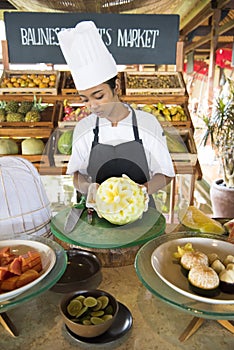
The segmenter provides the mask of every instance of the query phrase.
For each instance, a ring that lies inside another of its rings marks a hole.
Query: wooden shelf
[[[152,96],[130,96],[124,95],[120,96],[121,101],[128,103],[133,103],[133,102],[141,104],[151,104],[159,102],[163,102],[169,104],[182,104],[188,102],[188,95],[187,93],[184,95],[162,95],[160,94]],[[79,96],[71,95],[41,95],[42,101],[44,103],[55,103],[58,101],[63,101],[66,99],[70,103],[81,103],[81,100]],[[11,95],[7,94],[2,96],[1,94],[0,99],[5,101],[16,100],[32,101],[32,96],[28,95],[18,94]]]
[[[66,172],[67,168],[65,167],[60,167],[48,166],[44,166],[40,165],[36,167],[40,175],[50,175],[54,176],[58,175],[66,175]]]

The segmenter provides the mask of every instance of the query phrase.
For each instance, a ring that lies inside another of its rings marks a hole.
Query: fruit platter
[[[218,295],[214,297],[202,296],[197,294],[190,290],[187,277],[182,273],[180,265],[175,260],[173,254],[177,252],[178,246],[183,247],[187,244],[192,244],[193,247],[205,253],[216,253],[223,260],[228,254],[233,255],[233,245],[228,240],[227,235],[219,235],[211,233],[202,233],[198,231],[193,231],[186,230],[179,232],[174,232],[163,235],[152,240],[144,245],[138,252],[135,261],[135,266],[136,272],[140,280],[147,289],[161,300],[179,310],[184,311],[198,318],[201,317],[205,319],[232,319],[234,310],[234,295],[222,292]],[[170,276],[164,274],[165,266]],[[154,267],[151,259],[159,259],[154,261]],[[174,269],[176,269],[176,273],[174,277]]]
[[[234,275],[234,264],[233,245],[228,242],[209,238],[191,237],[187,238],[181,238],[165,242],[155,249],[151,256],[151,263],[156,274],[169,286],[176,291],[190,298],[200,301],[212,304],[234,304],[234,282],[230,283],[226,281],[230,274]],[[222,264],[222,272],[219,271]],[[227,287],[229,284],[229,290]]]
[[[45,278],[55,265],[56,260],[56,256],[53,250],[43,243],[29,240],[3,240],[0,244],[0,302],[11,299],[24,292]]]
[[[0,82],[0,95],[9,94],[20,94],[22,93],[26,95],[37,94],[46,94],[55,95],[58,93],[58,89],[60,77],[60,71],[50,71],[52,70],[44,71],[40,71],[34,70],[30,71],[12,70],[4,70]]]

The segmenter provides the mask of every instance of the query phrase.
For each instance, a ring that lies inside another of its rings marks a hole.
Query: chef
[[[128,105],[121,102],[118,96],[120,91],[120,82],[117,76],[118,72],[116,63],[103,41],[94,22],[90,21],[84,21],[79,23],[73,28],[62,30],[58,35],[60,46],[71,73],[77,90],[82,101],[91,112],[89,116],[81,120],[74,129],[72,152],[68,165],[67,174],[73,175],[75,189],[81,193],[86,194],[95,202],[96,190],[101,183],[110,177],[120,177],[125,174],[141,186],[145,186],[149,195],[155,193],[169,183],[175,175],[170,155],[167,146],[166,139],[160,124],[154,116],[140,110],[135,110]]]

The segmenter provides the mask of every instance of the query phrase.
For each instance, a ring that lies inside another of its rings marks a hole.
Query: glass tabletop
[[[150,241],[140,248],[136,256],[135,263],[135,267],[138,277],[143,284],[150,292],[161,300],[178,309],[193,315],[194,316],[204,318],[222,320],[220,319],[233,320],[234,318],[234,300],[230,300],[230,303],[209,303],[191,298],[175,290],[161,279],[155,271],[152,265],[151,260],[152,255],[159,246],[168,242],[184,238],[199,237],[202,243],[203,238],[209,238],[212,240],[217,240],[227,242],[227,236],[222,236],[211,234],[203,234],[196,232],[181,232],[175,233],[165,234]]]
[[[103,249],[126,248],[141,245],[158,236],[164,233],[166,225],[165,217],[154,208],[149,208],[147,212],[144,213],[142,218],[130,224],[120,226],[114,225],[102,218],[99,218],[96,213],[93,213],[93,217],[91,225],[88,222],[87,215],[87,211],[84,211],[72,232],[66,233],[64,231],[64,224],[71,208],[67,208],[61,211],[54,216],[51,221],[51,231],[57,238],[70,244],[78,245],[82,247]]]
[[[67,266],[67,256],[65,251],[59,244],[52,240],[47,238],[34,236],[36,237],[31,236],[28,240],[34,240],[40,242],[49,246],[55,253],[56,257],[56,261],[51,271],[47,276],[34,286],[23,293],[15,297],[15,298],[0,302],[0,313],[4,312],[17,306],[35,297],[49,289],[59,280],[65,271]]]

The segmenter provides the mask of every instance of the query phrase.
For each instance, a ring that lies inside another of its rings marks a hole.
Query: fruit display
[[[141,217],[143,213],[146,209],[146,201],[147,197],[143,187],[140,186],[133,181],[127,177],[111,177],[102,183],[99,187],[97,191],[96,200],[96,204],[98,213],[104,218],[110,222],[116,225],[122,225],[130,223],[135,221]]]
[[[165,136],[166,134],[167,145],[170,153],[188,153],[188,150],[182,138],[178,133],[170,132],[166,130],[164,130]]]
[[[184,108],[180,105],[169,105],[169,106],[163,103],[159,102],[155,105],[149,104],[143,105],[140,109],[146,112],[153,114],[160,122],[164,122],[166,121],[170,122],[187,121],[188,117],[185,112]]]
[[[12,140],[13,139],[0,138],[0,155],[4,155],[17,154],[19,153],[18,145],[17,145],[16,141]]]
[[[150,73],[142,72],[134,73],[130,72],[126,72],[125,77],[126,95],[141,95],[164,94],[185,94],[185,85],[181,74],[177,72],[154,72]]]
[[[6,112],[5,108],[6,106],[6,102],[4,101],[0,101],[0,122],[5,122],[6,120]]]
[[[139,89],[145,88],[149,88],[153,89],[155,88],[159,89],[172,88],[178,88],[180,87],[180,83],[177,77],[178,76],[172,75],[174,74],[151,76],[143,75],[139,75],[137,74],[135,75],[127,75],[127,88],[141,88]]]
[[[40,155],[43,153],[45,146],[44,142],[40,139],[34,138],[29,138],[22,141],[21,144],[22,155]]]
[[[196,146],[191,129],[182,128],[178,128],[165,126],[164,129],[164,133],[166,137],[168,149],[174,164],[181,166],[185,164],[192,166],[196,166],[198,158]]]
[[[25,115],[25,122],[37,122],[41,120],[41,112],[47,108],[48,106],[48,104],[44,105],[42,105],[42,100],[41,96],[37,102],[37,99],[35,95],[34,96],[34,101],[32,107],[31,105],[31,109],[28,110]],[[22,108],[22,103],[21,106]]]
[[[41,96],[38,100],[34,94],[34,98],[32,102],[30,101],[24,101],[20,102],[13,100],[7,101],[9,102],[4,101],[0,101],[0,122],[37,122],[41,120],[41,112],[45,110],[48,106],[48,104],[42,104],[42,100]]]
[[[68,103],[69,102],[65,99],[63,104],[64,108],[63,110],[64,112],[64,116],[62,117],[62,121],[69,121],[67,122],[73,121],[77,121],[77,122],[86,117],[90,114],[90,112],[87,107],[83,106],[81,106],[75,107]]]
[[[204,233],[212,233],[220,235],[221,234],[225,234],[226,231],[223,225],[217,221],[211,218],[200,210],[194,206],[189,206],[186,210],[180,213],[179,214],[179,218],[181,223],[185,226],[193,230],[197,230]]]
[[[5,71],[7,72],[4,72],[3,76],[0,82],[0,88],[7,88],[11,89],[18,88],[55,88],[56,86],[57,77],[56,73],[53,73],[49,71],[48,72],[40,73],[36,73],[34,72],[30,73],[14,71],[9,72]]]
[[[67,155],[71,155],[72,147],[73,129],[70,129],[65,131],[59,136],[57,146],[58,152],[61,154]]]

